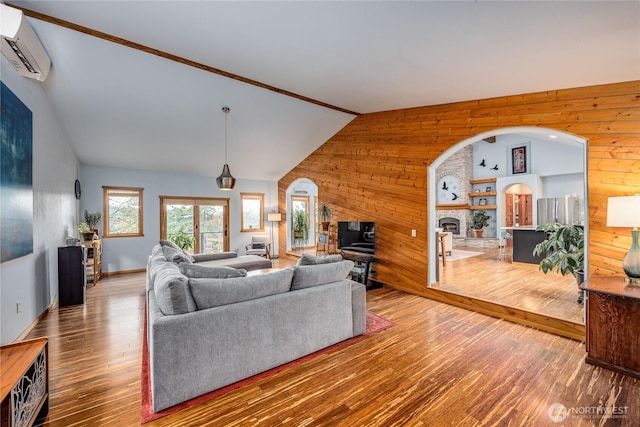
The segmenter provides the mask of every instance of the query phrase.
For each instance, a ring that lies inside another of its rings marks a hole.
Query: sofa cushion
[[[195,279],[193,278],[188,280],[190,290],[198,310],[210,308],[245,301],[282,293],[290,291],[293,274],[293,270],[289,269],[285,269],[279,271],[240,278],[218,279]]]
[[[352,261],[347,260],[337,262],[314,265],[298,265],[293,268],[294,273],[291,290],[292,291],[339,281],[344,280],[352,269],[354,264]]]
[[[184,262],[189,263],[193,263],[191,256],[186,253],[180,249],[176,249],[170,246],[163,246],[162,250],[167,260],[173,262],[177,264]]]
[[[164,267],[158,270],[155,277],[154,290],[160,310],[166,315],[182,314],[194,311],[196,310],[196,306],[191,295],[188,284],[189,279],[180,272],[176,264],[166,261]]]
[[[198,264],[210,266],[223,266],[232,267],[238,269],[244,269],[248,271],[272,268],[272,261],[256,255],[246,255],[233,258],[213,260],[211,261],[198,262]]]
[[[179,268],[181,273],[190,278],[224,278],[243,277],[247,275],[247,271],[243,269],[236,269],[231,267],[221,266],[210,266],[185,263],[180,263]]]
[[[337,262],[342,261],[342,256],[339,254],[332,255],[328,255],[321,257],[309,254],[304,254],[298,259],[297,265],[310,265],[323,264]]]
[[[237,253],[233,252],[215,252],[217,253],[212,253],[194,254],[192,257],[196,263],[201,262],[224,259],[235,258],[237,257]]]

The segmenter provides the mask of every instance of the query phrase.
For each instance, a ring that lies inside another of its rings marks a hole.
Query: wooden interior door
[[[518,211],[519,223],[521,226],[532,225],[532,194],[517,194],[518,200]]]
[[[513,194],[509,193],[508,193],[506,194],[505,195],[505,220],[506,226],[513,226],[514,224],[514,207]]]

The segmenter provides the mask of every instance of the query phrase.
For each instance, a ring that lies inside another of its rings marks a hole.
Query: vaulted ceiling
[[[339,108],[333,109],[118,44],[50,22],[55,19],[28,18],[53,61],[50,74],[43,85],[81,163],[202,175],[217,176],[224,162],[224,106],[230,106],[228,159],[234,177],[246,179],[277,180],[355,117],[347,111],[362,113],[640,79],[640,3],[636,1],[507,2],[427,1],[258,2],[242,1],[48,1],[7,2],[42,14],[114,36]]]

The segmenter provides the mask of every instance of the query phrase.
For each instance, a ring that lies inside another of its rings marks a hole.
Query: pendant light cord
[[[228,117],[228,114],[230,111],[229,107],[223,107],[222,110],[225,114],[225,164],[228,164],[227,151],[227,147],[228,129],[227,121]]]

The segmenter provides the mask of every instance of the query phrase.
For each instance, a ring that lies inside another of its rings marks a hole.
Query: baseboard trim
[[[452,293],[432,288],[428,288],[417,294],[427,298],[491,316],[538,329],[557,335],[580,341],[585,341],[586,331],[585,325],[536,313],[521,309],[502,305],[489,301],[464,295]]]
[[[31,332],[38,322],[40,322],[48,313],[56,308],[58,304],[58,297],[56,297],[50,306],[45,309],[40,315],[35,318],[32,322],[13,342],[19,342],[25,340],[26,336]]]

